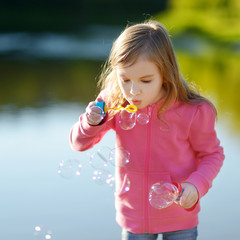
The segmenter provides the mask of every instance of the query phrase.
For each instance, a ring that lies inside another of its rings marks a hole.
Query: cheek
[[[123,94],[126,94],[128,91],[127,85],[125,83],[124,85],[119,82],[118,84]]]
[[[118,85],[121,90],[122,91],[123,91],[123,87],[120,81],[118,79]]]
[[[161,86],[158,84],[155,85],[150,88],[148,88],[146,92],[149,96],[149,97],[154,98],[158,97],[160,95],[161,91]]]

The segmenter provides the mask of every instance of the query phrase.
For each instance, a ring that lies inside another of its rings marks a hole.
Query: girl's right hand
[[[184,190],[179,202],[179,205],[186,209],[190,209],[191,208],[197,203],[199,198],[198,193],[198,191],[196,187],[192,184],[188,182],[185,182],[181,184]]]
[[[96,125],[100,124],[104,117],[101,113],[102,113],[101,109],[97,108],[98,107],[94,108],[92,107],[96,105],[96,101],[92,101],[94,102],[90,102],[86,108],[86,115],[88,124],[96,126],[94,125]]]

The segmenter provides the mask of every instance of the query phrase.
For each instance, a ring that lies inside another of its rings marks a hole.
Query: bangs
[[[124,51],[117,51],[117,54],[111,59],[111,64],[113,67],[120,66],[131,66],[136,62],[139,57],[142,57],[147,59],[151,61],[154,61],[156,58],[154,52],[156,52],[156,50],[154,50],[149,41],[145,40],[145,41],[138,42],[129,47]]]
[[[135,27],[130,27],[129,29],[125,30],[115,42],[112,49],[110,56],[110,61],[112,66],[114,67],[117,65],[128,65],[130,66],[135,63],[138,57],[143,55],[147,55],[148,51],[152,52],[151,51],[149,44],[150,46],[151,39],[149,30],[144,27],[144,31]]]
[[[144,54],[145,54],[145,50],[144,44],[134,44],[134,45],[129,47],[126,49],[122,49],[122,52],[121,50],[116,52],[115,56],[111,59],[111,63],[113,67],[120,66],[130,66],[134,64],[137,61],[138,57]]]

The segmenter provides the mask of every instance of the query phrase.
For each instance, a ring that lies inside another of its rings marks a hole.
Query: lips
[[[141,101],[139,100],[132,100],[133,105],[140,105],[141,103]]]

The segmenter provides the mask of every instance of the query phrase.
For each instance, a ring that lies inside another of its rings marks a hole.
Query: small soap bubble
[[[108,147],[100,147],[96,152],[91,155],[90,156],[89,164],[95,169],[106,169],[108,165],[109,160],[112,149]]]
[[[142,124],[140,125],[144,125],[148,124],[149,120],[149,118],[148,114],[144,113],[139,113],[137,116],[137,123]]]
[[[126,149],[123,147],[118,147],[111,150],[110,155],[109,161],[113,166],[122,167],[126,166],[130,161],[130,152]]]
[[[106,182],[110,188],[114,191],[115,191],[115,179],[114,175],[112,175],[110,174],[107,180],[106,181]]]
[[[107,170],[95,170],[93,174],[92,180],[93,179],[95,183],[100,185],[109,184],[109,180],[114,176]]]
[[[35,240],[47,240],[52,239],[52,232],[47,226],[41,225],[37,225],[39,226],[35,226],[34,230],[34,234]]]
[[[121,186],[115,186],[117,187],[116,190],[116,194],[120,195],[123,194],[124,194],[130,191],[131,187],[131,183],[128,177],[125,173],[121,173],[123,174],[120,173],[120,179],[121,179],[120,181],[121,183],[122,181]]]
[[[96,106],[92,106],[91,108],[92,112],[91,114],[87,114],[88,119],[92,122],[90,123],[96,124],[100,123],[104,118],[104,112],[100,107]]]
[[[70,160],[65,160],[60,162],[59,165],[58,174],[63,177],[63,178],[68,179],[72,178],[76,176],[80,176],[81,172],[82,166],[78,160],[74,159],[68,159]]]
[[[124,186],[122,190],[122,193],[126,193],[126,192],[130,191],[130,181],[127,177],[124,185]]]
[[[125,130],[129,130],[133,128],[136,124],[136,113],[132,113],[127,111],[128,110],[122,110],[119,115],[120,119],[119,120],[120,127]]]

